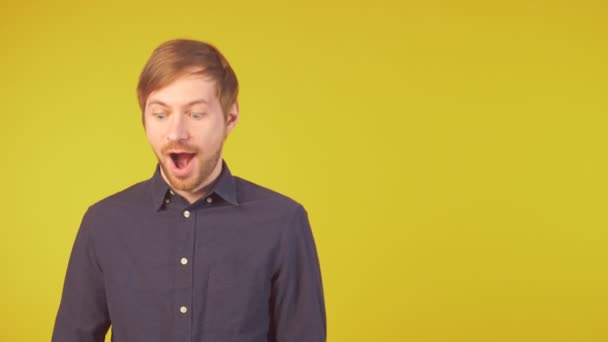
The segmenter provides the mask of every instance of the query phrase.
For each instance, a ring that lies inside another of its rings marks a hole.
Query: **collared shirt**
[[[191,204],[171,190],[162,177],[158,163],[152,177],[100,201],[89,207],[84,216],[77,234],[69,261],[61,300],[52,337],[52,342],[102,342],[111,325],[114,342],[267,342],[271,341],[318,342],[326,340],[326,319],[320,268],[314,241],[306,210],[292,199],[231,174],[223,160],[222,170],[208,195]]]

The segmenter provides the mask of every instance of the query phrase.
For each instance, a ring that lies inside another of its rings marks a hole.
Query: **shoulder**
[[[86,215],[90,216],[93,219],[102,216],[107,218],[110,215],[117,214],[124,211],[132,211],[140,208],[145,205],[149,205],[151,200],[150,188],[149,184],[150,180],[144,180],[127,187],[121,190],[111,194],[93,203],[88,207]]]
[[[283,216],[293,217],[295,215],[306,214],[306,211],[301,203],[289,196],[240,177],[235,176],[238,204],[245,206],[254,206],[271,209],[274,212]]]
[[[278,220],[289,226],[300,221],[307,220],[308,214],[302,203],[295,199],[285,194],[240,177],[234,177],[236,182],[237,196],[240,206],[246,210],[250,209],[259,213],[267,213],[276,220]]]

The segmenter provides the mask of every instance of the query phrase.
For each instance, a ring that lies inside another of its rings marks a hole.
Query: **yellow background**
[[[135,94],[137,77],[152,49],[165,40],[183,36],[215,43],[233,64],[241,83],[241,121],[227,143],[225,157],[234,174],[290,195],[308,208],[321,259],[327,305],[329,341],[608,341],[608,190],[607,173],[608,9],[605,1],[294,1],[256,1],[146,1],[90,3],[86,1],[3,1],[0,5],[1,188],[2,194],[0,312],[0,341],[49,341],[60,297],[66,265],[78,225],[89,204],[152,175],[155,160],[142,129]]]

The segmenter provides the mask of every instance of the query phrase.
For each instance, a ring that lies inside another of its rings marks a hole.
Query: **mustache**
[[[176,150],[183,151],[189,153],[198,153],[199,151],[197,147],[177,142],[171,142],[161,148],[161,153],[165,154],[169,152],[171,150]]]

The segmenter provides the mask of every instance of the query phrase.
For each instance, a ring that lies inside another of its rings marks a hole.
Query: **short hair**
[[[145,107],[148,96],[153,92],[166,86],[186,74],[198,74],[210,77],[216,84],[216,92],[225,117],[233,104],[237,101],[238,91],[238,81],[235,73],[226,59],[216,47],[208,43],[189,39],[175,39],[163,43],[155,49],[145,65],[140,75],[137,90],[138,99],[142,115],[142,124],[145,119]],[[201,69],[195,71],[192,69]]]

